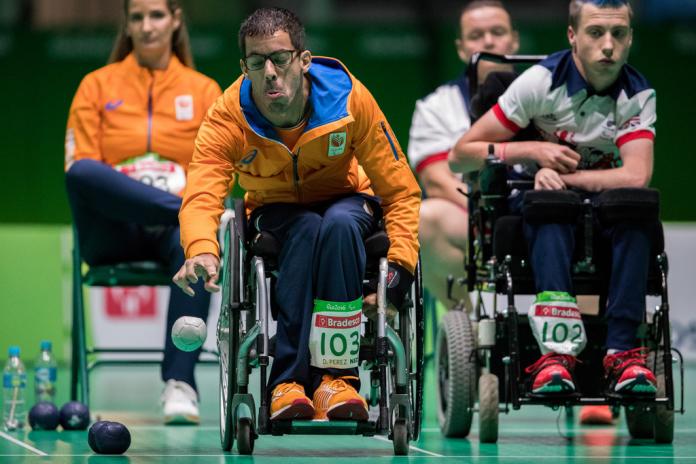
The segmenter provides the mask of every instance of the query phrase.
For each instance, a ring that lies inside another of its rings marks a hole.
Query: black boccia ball
[[[60,411],[60,423],[64,430],[85,430],[89,424],[90,418],[89,410],[87,406],[77,401],[72,401],[63,405]]]
[[[91,426],[88,433],[88,442],[92,450],[99,454],[123,454],[129,448],[131,441],[131,437],[127,428],[123,424],[116,422],[104,421],[100,421]]]
[[[57,407],[52,402],[42,401],[32,407],[29,412],[28,419],[29,423],[33,430],[55,430],[59,423],[59,412]]]

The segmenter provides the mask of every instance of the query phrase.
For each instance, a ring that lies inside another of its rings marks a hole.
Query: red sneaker
[[[532,392],[536,394],[567,394],[575,391],[575,386],[570,372],[574,369],[576,361],[575,356],[552,353],[548,353],[544,355],[532,365],[526,368],[525,372],[532,375],[533,380],[532,385]]]
[[[583,406],[580,411],[579,420],[581,425],[613,425],[613,414],[611,408],[607,405],[589,405],[587,406]]]
[[[642,394],[655,395],[657,382],[654,374],[646,365],[647,350],[644,348],[637,348],[605,356],[603,363],[610,392],[636,394]]]

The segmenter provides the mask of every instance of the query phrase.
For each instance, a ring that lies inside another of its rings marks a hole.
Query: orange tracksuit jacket
[[[76,160],[89,158],[101,161],[112,166],[133,157],[149,152],[154,152],[181,165],[186,171],[193,152],[195,136],[207,110],[221,93],[219,85],[212,79],[184,65],[173,55],[166,70],[150,70],[139,65],[131,52],[124,60],[108,65],[86,75],[79,87],[71,105],[67,127],[65,146],[65,164],[66,170]]]
[[[421,192],[404,155],[384,115],[367,89],[336,59],[314,56],[309,72],[311,113],[304,132],[291,152],[280,140],[275,130],[254,105],[251,95],[251,82],[242,76],[230,86],[209,110],[196,139],[194,155],[188,171],[187,184],[180,215],[182,245],[188,258],[205,252],[220,256],[216,233],[223,208],[223,201],[234,177],[246,191],[246,204],[249,211],[262,204],[282,202],[293,203],[313,203],[354,193],[377,194],[381,199],[386,229],[391,245],[387,258],[414,273],[419,247],[417,237]]]

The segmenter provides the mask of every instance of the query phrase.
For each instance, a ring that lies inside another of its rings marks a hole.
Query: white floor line
[[[545,459],[566,460],[570,458],[568,455],[544,456],[496,455],[485,456],[481,455],[441,455],[423,450],[416,447],[411,447],[412,449],[432,455],[432,457],[450,459],[454,458],[461,459],[477,459],[478,461],[495,460],[514,460]],[[628,461],[653,459],[659,461],[664,460],[687,461],[696,459],[696,456],[626,456],[604,455],[598,455],[594,456],[585,456],[577,457],[584,461],[606,460],[610,460],[618,462]],[[244,457],[234,454],[138,454],[126,453],[123,457],[130,458],[150,458],[161,457],[168,458],[187,457],[210,458],[231,457]],[[109,458],[109,456],[101,456],[93,454],[52,454],[51,457],[92,457],[96,458],[101,457]],[[0,457],[25,457],[28,455],[10,454],[0,454]],[[325,456],[302,456],[307,459],[325,459]],[[375,457],[353,458],[356,459],[374,459],[379,457]],[[380,456],[386,458],[393,459],[393,456]],[[264,455],[263,458],[274,457]]]
[[[409,448],[416,451],[435,457],[445,457],[443,455],[426,450],[417,447],[409,444]],[[392,441],[385,437],[379,436],[373,436],[374,439],[391,443],[391,442]]]
[[[188,430],[192,431],[201,430],[219,430],[219,426],[204,426],[196,425],[184,426],[150,425],[127,425],[128,429],[141,430],[170,430],[174,429],[181,430]]]
[[[624,431],[628,434],[628,429],[624,428],[620,425],[584,426],[576,425],[572,430],[576,432],[595,431],[599,430],[604,431],[612,429],[619,431]],[[504,435],[506,431],[512,433],[525,432],[532,432],[529,427],[501,427],[499,431],[499,435]],[[558,428],[534,428],[532,433],[544,433],[557,432]],[[675,427],[675,434],[693,433],[696,432],[696,428],[679,428]],[[440,429],[436,427],[425,427],[421,429],[421,433],[440,433]],[[472,427],[472,435],[477,435],[477,429]]]
[[[37,455],[42,456],[48,456],[48,454],[42,451],[35,448],[30,445],[15,438],[1,431],[0,432],[0,436],[11,442],[28,450]]]

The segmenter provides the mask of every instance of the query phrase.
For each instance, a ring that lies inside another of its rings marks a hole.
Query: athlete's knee
[[[87,179],[91,176],[96,168],[103,163],[90,159],[80,159],[82,160],[75,161],[65,173],[65,177],[66,187],[69,189],[79,188],[83,183]]]
[[[466,214],[457,206],[447,200],[437,199],[429,199],[422,202],[420,212],[419,239],[425,243],[446,240],[457,243],[465,241],[467,227]]]
[[[324,233],[335,237],[339,236],[346,237],[353,235],[357,237],[360,235],[360,229],[354,217],[350,214],[346,212],[330,212],[323,219],[322,228]]]

